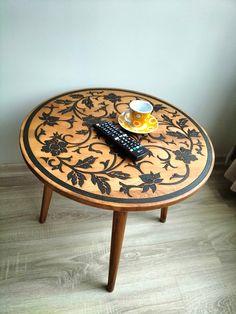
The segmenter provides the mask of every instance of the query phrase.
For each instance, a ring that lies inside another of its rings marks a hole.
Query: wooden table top
[[[56,191],[70,198],[89,205],[120,211],[132,211],[156,209],[173,204],[182,200],[194,193],[206,182],[212,170],[214,162],[214,149],[205,131],[194,120],[177,108],[158,98],[138,92],[118,89],[95,88],[68,92],[48,100],[34,109],[22,123],[20,137],[21,150],[26,163],[39,179]],[[101,119],[112,121],[116,123],[119,115],[128,108],[128,104],[135,99],[143,99],[149,101],[154,107],[153,115],[157,118],[159,125],[157,131],[149,134],[132,134],[133,138],[138,138],[141,143],[150,150],[150,154],[139,162],[133,162],[118,155],[106,142],[102,137],[98,137],[92,125]]]

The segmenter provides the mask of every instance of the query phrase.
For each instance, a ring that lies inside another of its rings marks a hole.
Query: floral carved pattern
[[[208,150],[203,133],[197,124],[174,107],[156,98],[134,92],[108,89],[89,89],[69,93],[50,100],[39,107],[32,114],[28,123],[28,131],[32,131],[34,136],[29,137],[29,147],[38,147],[33,153],[36,160],[53,177],[59,178],[67,186],[79,192],[84,191],[95,197],[101,195],[115,198],[134,199],[147,199],[164,195],[184,188],[195,180],[201,173],[206,165]],[[153,114],[159,122],[159,129],[153,133],[143,135],[129,134],[138,140],[151,151],[146,158],[138,162],[134,162],[121,156],[114,147],[108,145],[105,139],[97,135],[92,125],[102,120],[112,121],[118,126],[117,118],[123,111],[127,110],[130,102],[135,99],[144,99],[152,103],[154,109]]]

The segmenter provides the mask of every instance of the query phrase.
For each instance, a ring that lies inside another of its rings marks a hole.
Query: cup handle
[[[124,118],[126,122],[131,123],[130,114],[130,110],[128,111],[124,114]]]

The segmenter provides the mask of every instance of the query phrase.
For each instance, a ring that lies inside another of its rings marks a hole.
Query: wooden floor
[[[201,191],[182,203],[171,208],[166,224],[162,224],[158,221],[159,211],[154,211],[139,213],[129,213],[125,237],[116,287],[114,293],[108,293],[104,288],[107,280],[112,212],[81,205],[54,193],[48,219],[44,226],[38,223],[42,191],[42,184],[22,165],[0,167],[0,313],[51,313],[90,313],[94,314],[143,313],[172,313],[236,313],[236,195],[229,191],[229,185],[223,177],[224,168],[220,167],[215,170],[211,178]]]

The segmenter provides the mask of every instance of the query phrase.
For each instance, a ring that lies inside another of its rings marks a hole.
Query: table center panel
[[[197,186],[208,173],[212,162],[211,145],[206,135],[199,125],[175,107],[157,98],[136,92],[111,89],[87,89],[68,93],[54,98],[39,106],[29,115],[24,128],[24,147],[33,164],[45,175],[58,184],[71,191],[96,199],[131,203],[144,202],[152,202],[177,196]],[[136,99],[144,99],[150,102],[154,108],[153,113],[159,124],[157,131],[149,134],[141,135],[131,134],[132,137],[138,139],[144,146],[150,150],[150,154],[143,160],[135,162],[123,158],[105,143],[104,138],[98,136],[92,127],[94,123],[103,119],[117,123],[118,116],[127,109],[130,102]]]

